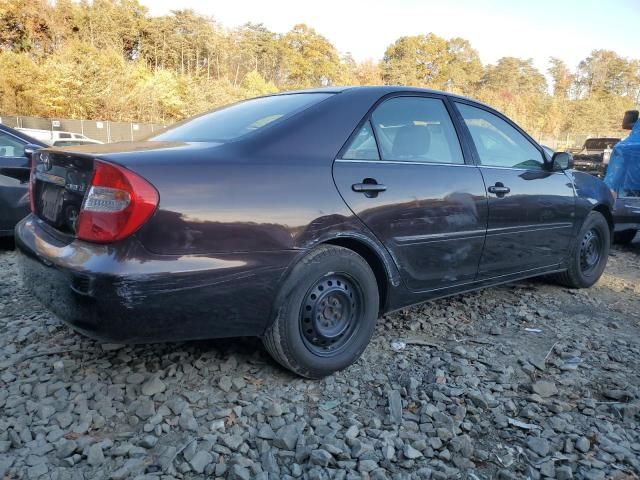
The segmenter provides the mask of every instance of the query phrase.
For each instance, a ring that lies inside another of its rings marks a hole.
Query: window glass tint
[[[381,154],[384,160],[388,160],[464,164],[460,145],[450,117],[442,101],[438,99],[417,97],[397,97],[384,102],[373,112],[372,119],[378,140]]]
[[[332,94],[316,93],[292,94],[257,98],[238,103],[182,122],[151,138],[151,140],[170,141],[213,142],[223,142],[232,140],[255,131],[279,119],[289,116],[326,98]]]
[[[531,169],[541,169],[543,165],[543,160],[540,152],[530,141],[509,124],[497,116],[482,109],[459,103],[456,104],[470,132],[482,165]]]
[[[379,155],[374,135],[370,122],[366,122],[360,129],[351,142],[342,157],[344,159],[367,160],[379,160]]]
[[[11,136],[0,132],[0,157],[19,157],[24,156],[24,146],[22,142]]]

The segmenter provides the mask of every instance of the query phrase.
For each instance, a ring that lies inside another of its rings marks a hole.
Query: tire
[[[627,230],[623,231],[614,233],[614,243],[623,245],[627,245],[631,243],[637,234],[637,230]]]
[[[586,218],[577,237],[573,241],[568,261],[568,269],[564,272],[557,274],[555,278],[559,283],[572,288],[588,288],[597,282],[606,267],[611,241],[611,234],[608,223],[603,215],[596,211],[591,211]]]
[[[375,275],[366,261],[356,253],[343,247],[324,245],[314,249],[295,265],[284,282],[276,301],[273,320],[262,340],[268,352],[281,365],[301,376],[313,379],[319,379],[347,367],[356,361],[366,348],[375,329],[379,308],[379,294]]]

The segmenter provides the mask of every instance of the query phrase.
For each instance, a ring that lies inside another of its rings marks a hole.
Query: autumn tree
[[[553,93],[554,97],[564,99],[569,98],[570,91],[575,79],[575,77],[567,66],[565,62],[558,58],[552,57],[548,60],[550,65],[547,71],[552,80]]]
[[[303,24],[298,24],[281,39],[285,51],[284,56],[285,79],[283,83],[288,86],[299,87],[325,86],[333,84],[338,75],[340,62],[338,53],[334,46],[324,37],[308,26]]]
[[[339,52],[329,40],[307,25],[299,24],[286,33],[277,33],[258,23],[248,23],[229,30],[212,18],[188,9],[179,9],[155,18],[136,0],[0,0],[0,113],[58,117],[87,118],[169,123],[227,103],[280,90],[335,85],[399,84],[440,89],[481,99],[504,112],[533,133],[544,132],[556,135],[568,131],[597,132],[618,130],[621,112],[636,106],[640,100],[640,59],[624,58],[610,50],[595,50],[573,70],[558,58],[551,58],[546,71],[551,85],[530,59],[505,57],[490,65],[482,65],[479,54],[465,38],[443,38],[431,33],[400,37],[387,48],[381,61],[357,61],[349,52]]]
[[[402,37],[393,44],[386,50],[382,63],[383,78],[386,83],[410,85],[447,90],[452,92],[469,94],[473,92],[476,83],[482,74],[482,66],[477,52],[473,49],[468,41],[458,38],[447,40],[432,33],[425,35]]]

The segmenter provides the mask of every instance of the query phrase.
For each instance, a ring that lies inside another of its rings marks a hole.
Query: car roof
[[[303,93],[332,93],[336,94],[353,92],[365,90],[378,94],[382,96],[395,93],[426,93],[442,95],[457,99],[470,101],[480,105],[486,106],[492,110],[496,110],[493,107],[475,99],[449,92],[433,89],[399,85],[374,85],[372,86],[336,86],[295,90],[280,92],[273,95],[285,95]]]
[[[25,143],[37,145],[43,147],[49,146],[45,143],[24,133],[14,129],[0,123],[0,131],[1,131],[25,141]]]

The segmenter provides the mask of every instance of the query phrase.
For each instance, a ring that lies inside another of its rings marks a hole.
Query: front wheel
[[[611,241],[611,234],[608,223],[603,215],[596,211],[591,211],[587,217],[578,235],[573,241],[569,258],[567,271],[558,274],[556,278],[562,284],[574,288],[588,288],[597,282],[606,267]]]
[[[356,361],[365,349],[374,331],[378,315],[379,295],[375,276],[368,264],[361,256],[346,248],[329,245],[325,245],[312,250],[293,269],[284,283],[275,307],[275,318],[263,337],[263,343],[273,358],[285,367],[304,377],[311,378],[321,378],[350,365]]]

